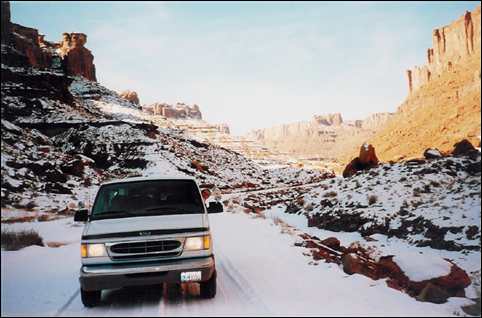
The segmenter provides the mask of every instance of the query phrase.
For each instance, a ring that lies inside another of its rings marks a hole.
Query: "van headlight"
[[[81,256],[82,258],[93,257],[100,257],[107,256],[107,254],[106,249],[104,244],[81,244]]]
[[[210,235],[204,235],[206,236],[192,237],[187,237],[184,244],[184,250],[190,251],[205,250],[210,248],[211,244],[211,239]]]

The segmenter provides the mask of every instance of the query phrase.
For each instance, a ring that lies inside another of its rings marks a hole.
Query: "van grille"
[[[155,240],[151,241],[129,242],[113,244],[109,247],[109,255],[113,260],[132,259],[142,258],[163,257],[173,256],[177,255],[181,252],[182,244],[179,240]]]

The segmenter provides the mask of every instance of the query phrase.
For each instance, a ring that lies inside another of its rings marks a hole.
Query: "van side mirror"
[[[88,210],[86,209],[80,209],[82,210],[78,210],[75,212],[74,219],[75,222],[86,222],[88,219]]]
[[[219,202],[210,202],[208,207],[207,209],[208,213],[222,213],[223,211],[223,204]]]

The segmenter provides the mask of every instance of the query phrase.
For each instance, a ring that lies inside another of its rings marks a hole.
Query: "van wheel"
[[[208,281],[200,283],[200,293],[201,297],[207,299],[211,299],[215,297],[216,293],[216,279],[217,275],[216,271],[214,271],[211,277]]]
[[[182,288],[180,283],[170,283],[165,285],[167,286],[165,287],[166,291],[166,295],[168,300],[173,301],[178,299],[182,294]]]
[[[94,307],[100,303],[101,297],[101,290],[93,291],[86,291],[82,289],[81,290],[81,298],[82,302],[85,307]]]

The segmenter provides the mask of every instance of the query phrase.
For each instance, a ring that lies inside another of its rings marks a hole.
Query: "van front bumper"
[[[129,286],[148,285],[164,283],[181,283],[181,273],[186,272],[201,271],[201,278],[200,282],[209,280],[215,269],[215,263],[214,256],[207,257],[202,257],[141,263],[110,264],[96,265],[85,265],[81,267],[79,280],[82,289],[88,291],[119,288]]]

